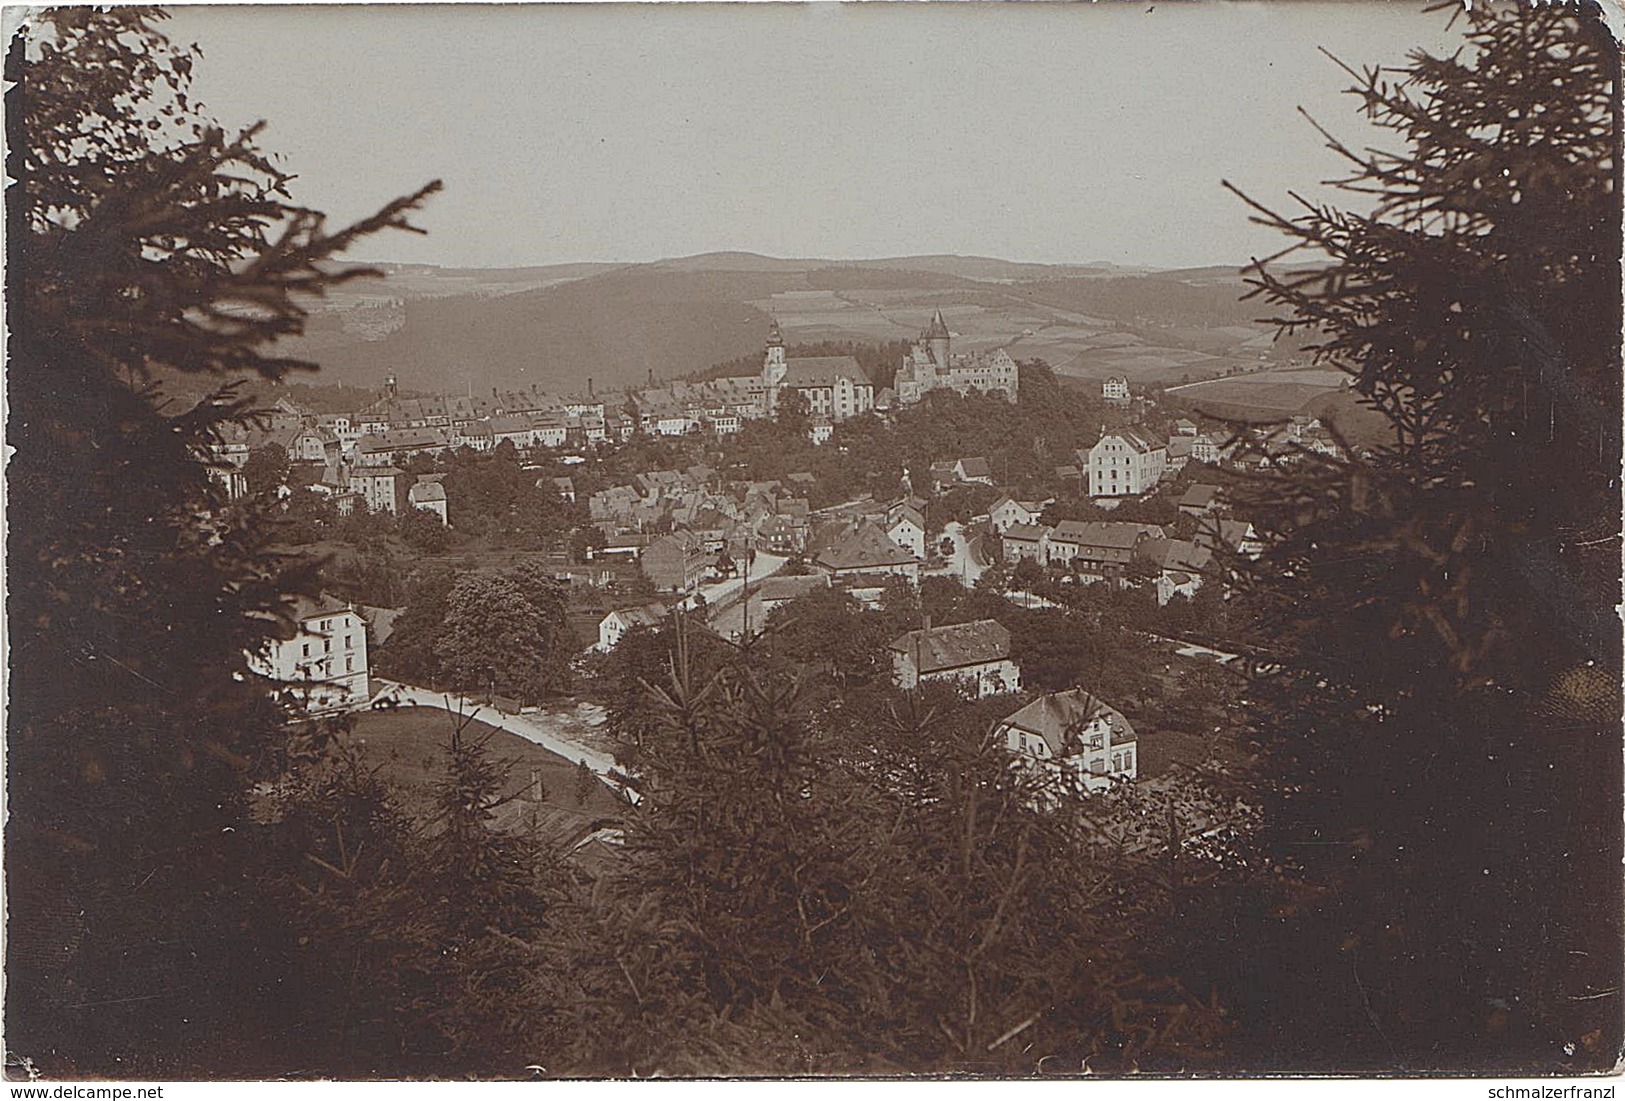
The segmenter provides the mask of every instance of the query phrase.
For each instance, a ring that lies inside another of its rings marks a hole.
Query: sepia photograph
[[[654,1079],[1175,1081],[1489,1078],[1489,1097],[1611,1097],[1625,1060],[1625,740],[1622,728],[1621,8],[1610,0],[1191,0],[832,2],[5,6],[5,365],[4,1054],[10,1097],[167,1098],[160,1088],[90,1095],[46,1083],[591,1082]]]

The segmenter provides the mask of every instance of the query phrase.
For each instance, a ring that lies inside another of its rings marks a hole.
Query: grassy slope
[[[498,808],[495,823],[498,828],[516,830],[535,828],[542,839],[560,844],[574,838],[592,822],[617,816],[625,809],[617,796],[596,777],[582,792],[577,765],[511,732],[500,730],[476,719],[470,723],[464,734],[490,738],[487,747],[506,775],[500,793],[505,797],[529,787],[534,772],[546,793],[537,804],[518,797]],[[363,712],[357,719],[352,738],[363,748],[366,759],[399,792],[406,810],[428,821],[433,816],[434,786],[443,776],[452,722],[451,714],[437,708],[411,708],[388,712]]]

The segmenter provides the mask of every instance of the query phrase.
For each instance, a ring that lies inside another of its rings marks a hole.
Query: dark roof
[[[771,576],[764,579],[760,585],[759,594],[762,601],[783,601],[793,599],[816,589],[827,588],[829,583],[827,576],[820,574],[807,575]]]
[[[1044,536],[1047,530],[1044,526],[1030,524],[1013,524],[1003,534],[1003,539],[1010,540],[1036,542]]]
[[[1098,717],[1104,717],[1109,725],[1111,746],[1137,742],[1137,736],[1132,726],[1120,712],[1084,689],[1073,689],[1068,691],[1041,696],[1004,720],[1004,725],[1044,738],[1054,757],[1071,756],[1076,737],[1086,725]]]
[[[651,626],[663,622],[669,613],[667,608],[658,602],[645,605],[617,610],[611,613],[617,615],[630,626]]]
[[[1186,540],[1153,538],[1143,541],[1136,549],[1136,554],[1164,570],[1202,573],[1212,560],[1211,550]]]
[[[949,338],[950,334],[941,311],[939,307],[935,312],[928,327],[923,335],[926,339],[943,338]]]
[[[900,565],[918,562],[913,555],[899,546],[874,524],[866,521],[853,530],[835,539],[827,548],[820,552],[815,560],[816,564],[831,570],[841,571]]]
[[[1179,499],[1178,506],[1182,507],[1206,508],[1220,500],[1223,494],[1222,487],[1203,483],[1197,483],[1191,485]]]
[[[856,360],[850,356],[833,356],[829,357],[807,357],[786,359],[787,370],[784,382],[797,387],[831,386],[841,377],[846,377],[861,385],[873,385]]]
[[[1166,442],[1153,439],[1140,430],[1132,427],[1123,427],[1109,430],[1103,435],[1102,439],[1114,436],[1124,441],[1134,450],[1138,452],[1147,452],[1166,448]]]
[[[301,621],[351,610],[348,604],[328,594],[322,594],[319,598],[313,599],[307,596],[301,595],[296,598],[293,608],[294,617]]]
[[[1057,542],[1118,549],[1132,549],[1143,536],[1158,537],[1163,533],[1160,528],[1152,525],[1120,521],[1079,521],[1065,520],[1056,525],[1052,534],[1052,540]]]
[[[1007,659],[1010,652],[1010,633],[998,620],[987,619],[973,622],[907,632],[891,643],[889,649],[919,661],[918,673],[924,674]]]
[[[975,478],[992,478],[991,467],[987,459],[982,457],[961,458],[959,465],[963,471],[963,476],[968,479]]]
[[[926,523],[923,515],[910,505],[903,505],[894,510],[888,521],[888,529],[895,526],[906,518],[922,531],[926,531]]]

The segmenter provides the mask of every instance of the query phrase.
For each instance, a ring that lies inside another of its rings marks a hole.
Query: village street
[[[944,526],[942,534],[953,542],[953,553],[947,558],[946,565],[940,569],[927,571],[930,575],[951,577],[959,581],[967,588],[973,587],[986,567],[971,553],[964,531],[964,527],[959,521],[949,521]]]
[[[725,605],[736,598],[736,593],[743,587],[741,578],[735,577],[699,586],[698,591],[712,608]],[[788,561],[786,557],[758,551],[749,569],[749,578],[753,584],[777,572]]]

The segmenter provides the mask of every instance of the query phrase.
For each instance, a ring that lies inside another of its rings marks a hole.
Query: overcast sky
[[[1338,164],[1295,108],[1301,105],[1349,141],[1368,137],[1343,74],[1316,49],[1323,46],[1353,64],[1398,63],[1416,46],[1446,53],[1460,43],[1445,14],[1387,1],[1232,3],[1130,3],[611,4],[174,8],[169,34],[204,48],[194,90],[222,123],[270,122],[264,140],[300,177],[295,198],[348,220],[436,176],[447,185],[420,219],[429,236],[377,238],[364,258],[476,266],[647,260],[724,249],[836,259],[947,252],[1046,262],[1108,262],[1173,266],[1239,261],[1276,248],[1277,238],[1247,223],[1241,204],[1219,187],[1225,178],[1270,201],[1338,172]]]

